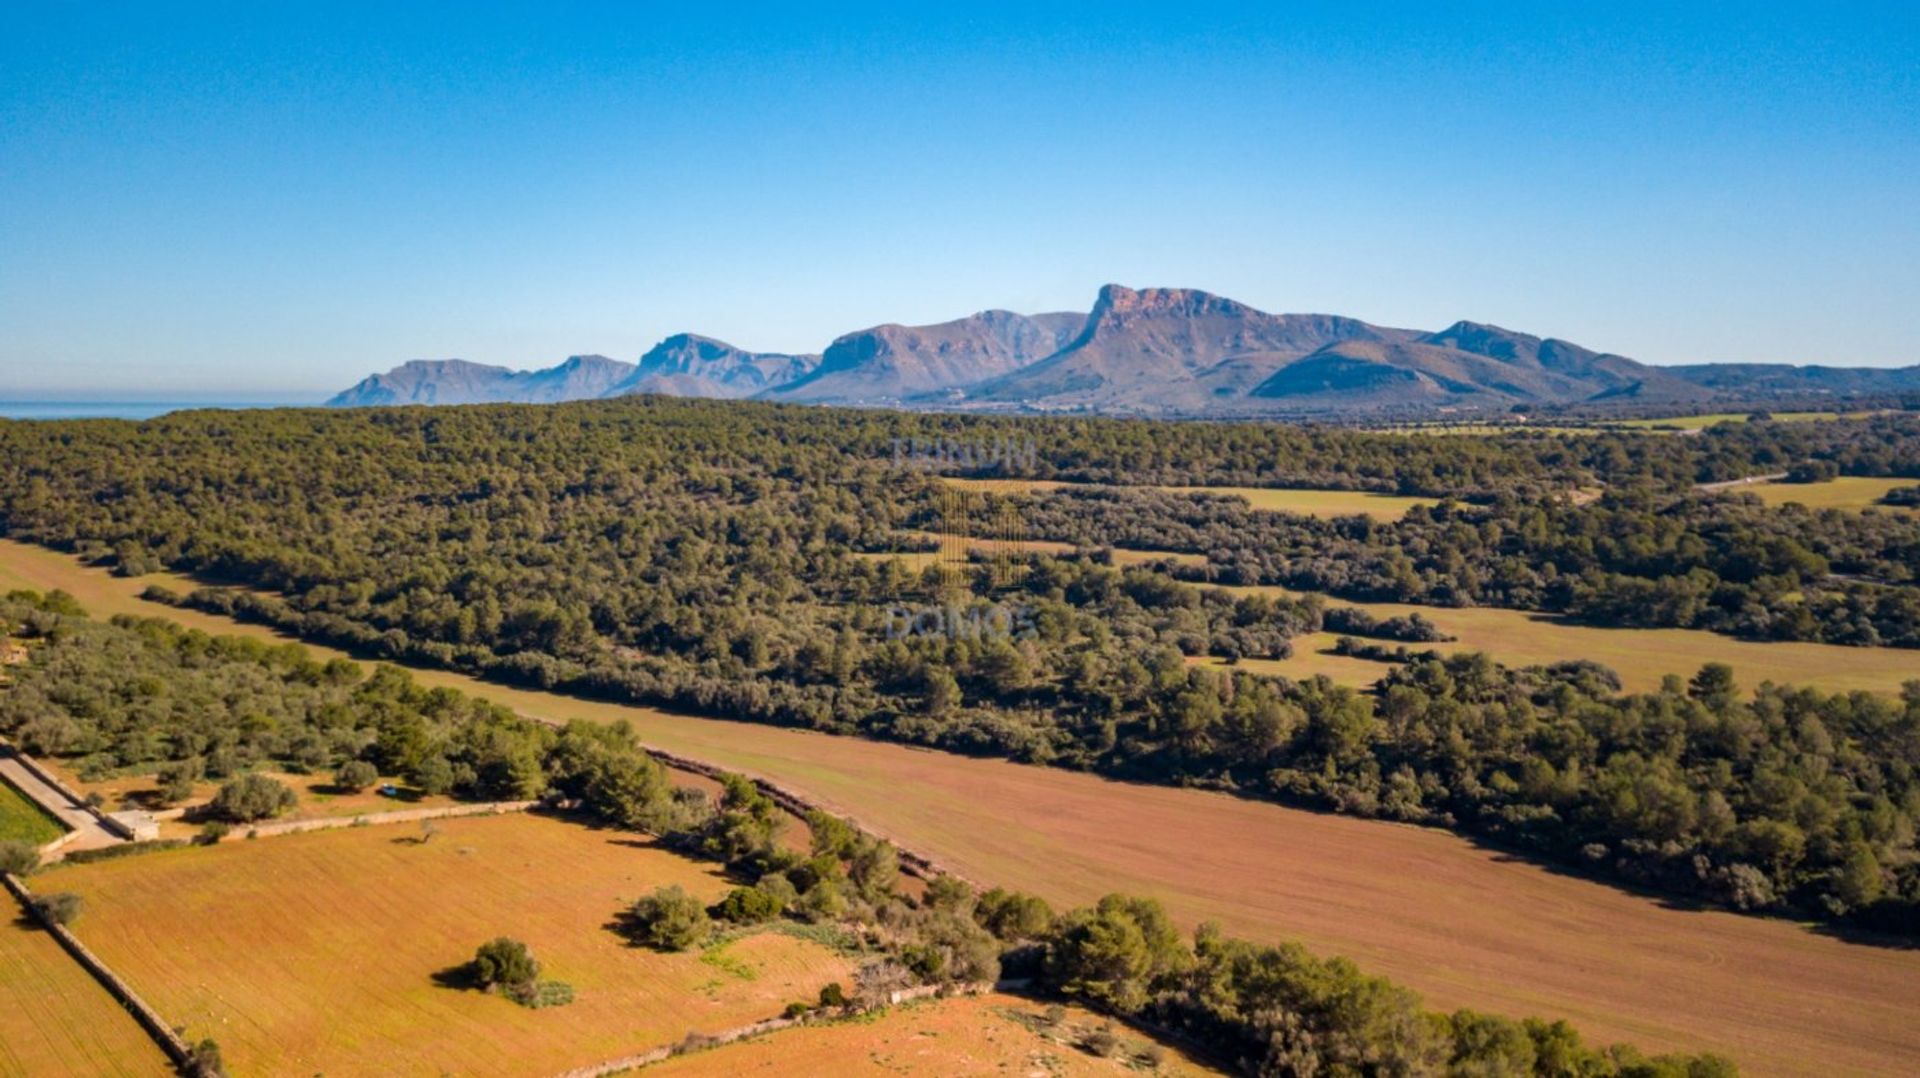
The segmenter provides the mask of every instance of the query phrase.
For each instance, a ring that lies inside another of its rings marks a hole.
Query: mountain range
[[[1897,369],[1724,364],[1659,367],[1569,343],[1464,320],[1436,332],[1379,326],[1334,314],[1270,314],[1227,298],[1194,289],[1109,286],[1102,287],[1090,311],[1026,315],[995,309],[931,326],[882,325],[842,335],[817,354],[755,353],[695,333],[670,336],[631,364],[599,355],[573,356],[555,367],[525,372],[453,359],[415,360],[364,380],[326,402],[332,406],[556,401],[644,394],[958,410],[1075,411],[1139,415],[1240,417],[1364,412],[1479,411],[1624,400],[1679,403],[1806,396],[1883,394],[1920,390],[1920,366]]]

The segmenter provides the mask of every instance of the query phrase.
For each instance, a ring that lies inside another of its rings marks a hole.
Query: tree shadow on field
[[[477,991],[482,989],[472,962],[464,962],[435,972],[431,976],[431,980],[437,987],[458,991]]]

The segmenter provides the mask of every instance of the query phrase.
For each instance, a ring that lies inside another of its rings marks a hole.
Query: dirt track
[[[1730,1055],[1752,1074],[1914,1073],[1920,1070],[1920,952],[1846,943],[1785,922],[1686,910],[1504,857],[1442,832],[1311,813],[1204,792],[1115,783],[1087,775],[752,725],[705,720],[504,688],[441,672],[423,671],[424,683],[458,687],[542,717],[630,718],[646,740],[669,750],[774,778],[944,859],[971,876],[1037,891],[1056,901],[1084,902],[1109,889],[1161,896],[1188,923],[1210,918],[1255,939],[1295,938],[1419,989],[1433,1005],[1569,1018],[1594,1040],[1633,1040],[1649,1050],[1710,1049]],[[0,541],[0,584],[67,588],[100,617],[123,611],[167,615],[209,631],[266,633],[222,619],[143,603],[135,597],[146,582],[115,579],[57,554]]]

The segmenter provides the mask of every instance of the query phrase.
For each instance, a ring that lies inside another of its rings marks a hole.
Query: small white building
[[[136,810],[128,810],[106,814],[105,820],[107,827],[132,841],[148,841],[158,839],[160,834],[159,821],[148,812]]]

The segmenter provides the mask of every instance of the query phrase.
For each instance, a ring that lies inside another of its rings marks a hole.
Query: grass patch
[[[1775,506],[1796,503],[1812,509],[1860,509],[1873,508],[1890,513],[1916,513],[1918,509],[1875,504],[1891,490],[1915,485],[1920,481],[1912,478],[1878,478],[1843,476],[1827,482],[1800,484],[1777,482],[1739,487],[1737,492],[1755,495],[1768,505]]]
[[[64,828],[38,805],[8,783],[0,780],[0,841],[18,841],[40,846],[59,838],[64,832]]]

